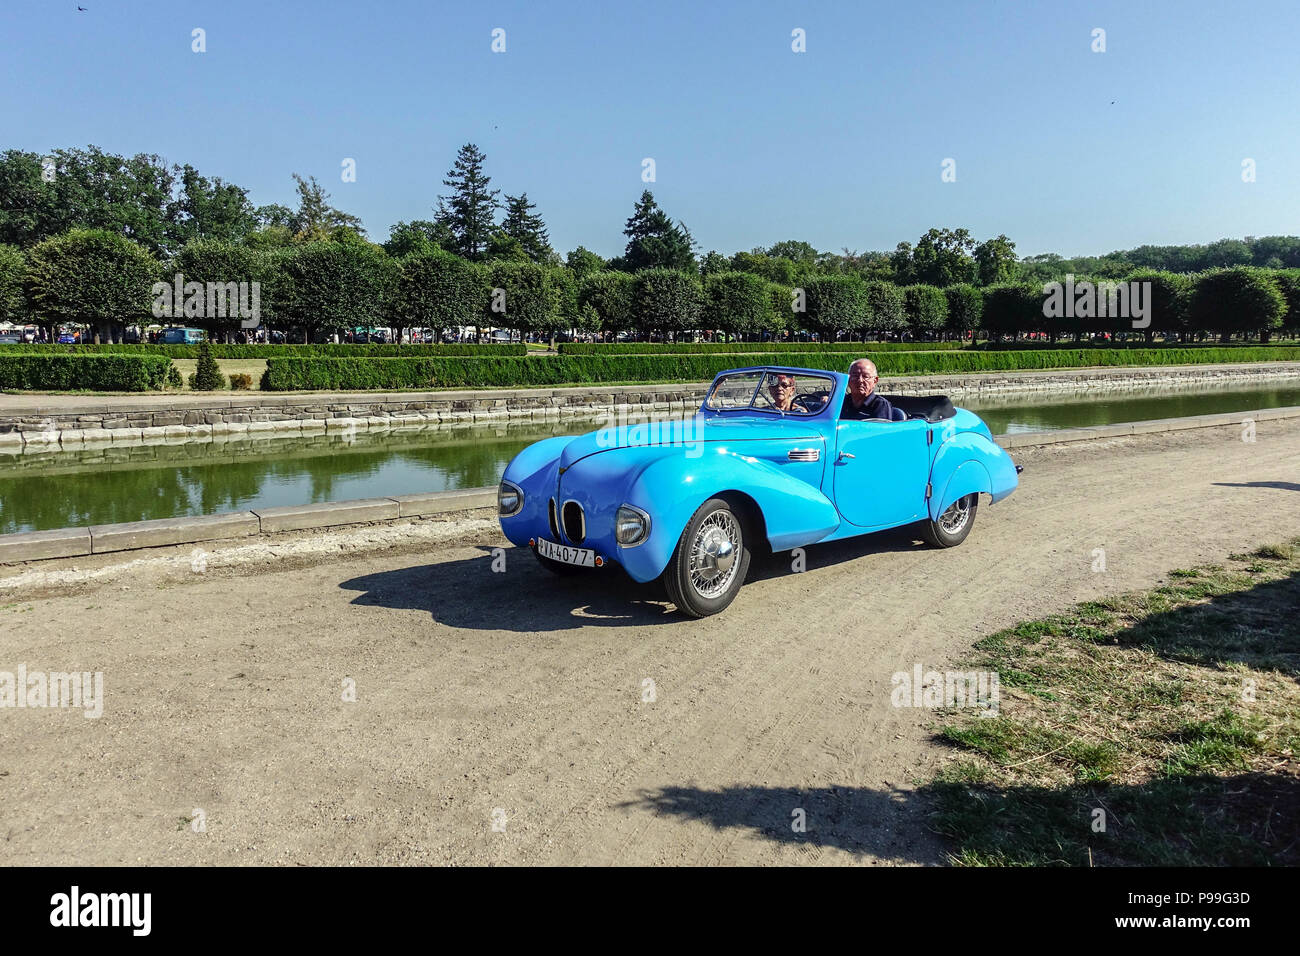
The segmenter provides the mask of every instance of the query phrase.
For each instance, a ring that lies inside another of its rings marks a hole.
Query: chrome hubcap
[[[739,525],[731,512],[717,511],[707,517],[698,530],[691,548],[689,572],[693,588],[701,597],[712,598],[722,594],[730,585],[737,570],[736,557],[741,538]]]
[[[959,533],[965,526],[969,519],[970,511],[968,499],[964,497],[953,504],[941,515],[938,523],[942,531],[947,534],[952,535]]]

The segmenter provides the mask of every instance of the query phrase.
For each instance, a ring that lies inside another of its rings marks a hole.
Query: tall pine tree
[[[500,190],[489,190],[490,178],[483,173],[485,155],[471,142],[460,148],[454,164],[443,184],[452,188],[451,196],[439,197],[436,221],[446,226],[455,238],[456,250],[466,259],[480,259],[494,230],[494,215],[500,204],[497,199]]]
[[[548,233],[543,218],[533,212],[536,206],[528,201],[526,192],[516,197],[506,195],[505,214],[501,227],[502,232],[507,236],[518,241],[530,260],[541,264],[548,261],[552,254]]]
[[[627,220],[624,232],[629,238],[624,257],[625,266],[630,272],[648,268],[666,268],[692,271],[695,267],[692,236],[683,224],[673,222],[657,204],[651,191],[645,190],[635,207],[633,215]]]

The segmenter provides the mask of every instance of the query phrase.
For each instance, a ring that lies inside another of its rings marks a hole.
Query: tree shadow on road
[[[904,790],[877,790],[863,787],[786,787],[740,786],[709,790],[684,785],[641,791],[637,800],[619,805],[657,814],[701,821],[720,831],[738,829],[783,844],[836,849],[860,856],[870,856],[891,862],[936,865],[944,861],[943,849],[937,836],[926,828],[924,816],[930,805]]]

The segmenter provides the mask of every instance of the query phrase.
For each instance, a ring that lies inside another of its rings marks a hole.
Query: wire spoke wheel
[[[689,570],[692,586],[702,598],[715,598],[727,589],[735,575],[738,567],[736,559],[740,536],[739,524],[730,511],[715,511],[704,520],[695,536],[691,549]]]
[[[670,600],[686,616],[700,618],[719,613],[734,600],[746,577],[751,557],[746,541],[750,526],[744,513],[733,509],[733,505],[724,498],[711,498],[700,506],[685,527],[662,578]]]
[[[970,516],[970,509],[968,500],[964,498],[953,503],[940,517],[939,525],[946,534],[953,535],[959,534],[966,524]]]
[[[943,548],[953,547],[962,543],[969,534],[975,519],[979,497],[977,492],[959,498],[940,514],[937,519],[923,521],[921,525],[923,537],[933,545]]]

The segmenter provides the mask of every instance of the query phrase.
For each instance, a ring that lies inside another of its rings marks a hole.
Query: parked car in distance
[[[198,344],[205,340],[202,329],[169,327],[163,330],[160,337],[160,343],[169,345],[180,344]]]
[[[12,332],[0,332],[0,345],[17,345],[23,343],[23,338],[21,334]]]
[[[60,334],[58,337],[58,344],[80,344],[80,333],[69,333],[65,332]]]
[[[606,427],[586,435],[546,438],[524,449],[507,465],[498,489],[498,515],[503,532],[516,546],[530,548],[544,568],[562,575],[619,564],[638,583],[661,579],[671,600],[682,613],[699,618],[727,608],[743,584],[753,550],[784,551],[915,523],[923,539],[942,549],[959,545],[971,531],[981,494],[996,503],[1016,490],[1019,469],[995,442],[986,424],[971,411],[954,407],[945,396],[887,396],[904,420],[840,420],[848,379],[844,373],[766,365],[725,371],[716,378],[695,417],[686,420]]]

